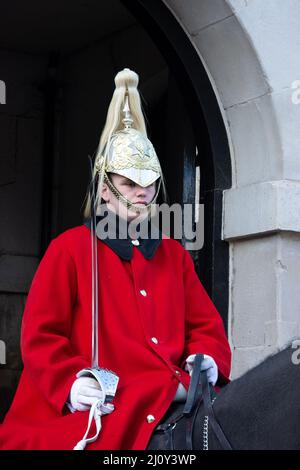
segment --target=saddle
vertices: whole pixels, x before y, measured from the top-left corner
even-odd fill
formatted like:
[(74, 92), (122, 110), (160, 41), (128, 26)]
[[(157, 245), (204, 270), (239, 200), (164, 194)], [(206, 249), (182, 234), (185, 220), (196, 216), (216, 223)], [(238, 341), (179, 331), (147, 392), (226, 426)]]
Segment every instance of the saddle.
[(197, 354), (194, 363), (193, 371), (185, 403), (172, 403), (167, 412), (154, 430), (147, 448), (147, 450), (199, 450), (195, 444), (196, 440), (195, 435), (196, 423), (202, 417), (207, 416), (212, 429), (219, 442), (224, 450), (231, 450), (232, 448), (215, 417), (212, 405), (212, 401), (217, 396), (212, 386), (208, 383), (206, 371), (201, 371), (201, 365), (204, 358), (203, 354)]

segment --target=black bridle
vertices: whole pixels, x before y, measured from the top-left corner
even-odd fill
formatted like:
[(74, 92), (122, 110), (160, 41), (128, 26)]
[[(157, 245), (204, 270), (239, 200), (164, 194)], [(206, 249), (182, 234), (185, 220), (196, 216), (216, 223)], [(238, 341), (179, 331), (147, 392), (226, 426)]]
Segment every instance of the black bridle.
[(232, 450), (232, 447), (217, 420), (212, 406), (212, 402), (209, 384), (207, 377), (207, 372), (201, 370), (202, 361), (204, 360), (204, 354), (196, 354), (193, 369), (193, 373), (191, 379), (186, 402), (183, 412), (183, 414), (187, 419), (186, 441), (188, 450), (193, 450), (193, 444), (192, 442), (194, 423), (197, 413), (194, 413), (195, 408), (199, 402), (201, 395), (203, 400), (204, 413), (208, 416), (211, 427), (223, 450)]
[(206, 416), (214, 434), (219, 442), (223, 450), (232, 450), (232, 447), (224, 433), (215, 415), (212, 405), (212, 400), (210, 386), (207, 377), (207, 370), (202, 371), (201, 368), (204, 358), (204, 354), (196, 354), (194, 364), (186, 401), (183, 408), (180, 403), (173, 404), (162, 420), (155, 428), (147, 449), (154, 450), (176, 450), (180, 449), (189, 450), (194, 450), (193, 439), (196, 421), (201, 409), (201, 415)]

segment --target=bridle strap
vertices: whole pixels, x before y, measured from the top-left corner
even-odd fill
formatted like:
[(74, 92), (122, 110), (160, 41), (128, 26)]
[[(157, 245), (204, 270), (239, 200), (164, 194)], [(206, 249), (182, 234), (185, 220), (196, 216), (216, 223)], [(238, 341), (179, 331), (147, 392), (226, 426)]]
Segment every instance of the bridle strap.
[[(212, 405), (212, 401), (211, 399), (209, 383), (207, 378), (207, 374), (206, 370), (200, 372), (200, 384), (202, 388), (202, 392), (204, 408), (205, 412), (209, 419), (209, 422), (223, 450), (232, 450), (232, 447), (225, 435), (221, 427), (216, 418)], [(200, 359), (201, 362), (203, 361)], [(200, 365), (201, 368), (201, 363)]]
[[(188, 450), (193, 450), (193, 443), (192, 441), (194, 424), (196, 419), (198, 409), (202, 396), (205, 415), (209, 416), (209, 421), (214, 432), (220, 444), (224, 450), (232, 450), (232, 447), (224, 433), (216, 418), (212, 405), (209, 383), (207, 377), (207, 371), (205, 370), (201, 371), (201, 366), (204, 359), (204, 354), (196, 354), (193, 366), (193, 372), (191, 378), (186, 403), (182, 414), (187, 418), (186, 433), (186, 442)], [(195, 413), (194, 411), (198, 402), (198, 407)]]
[(196, 405), (199, 392), (200, 375), (201, 371), (201, 365), (204, 358), (204, 354), (196, 354), (195, 361), (193, 367), (193, 372), (191, 377), (186, 401), (183, 412), (184, 416), (190, 416), (194, 409)]
[[(195, 408), (200, 399), (201, 402), (201, 386), (199, 387), (200, 380), (201, 366), (202, 361), (204, 358), (203, 354), (196, 355), (194, 364), (186, 401), (183, 412), (183, 414), (186, 418), (186, 445), (188, 450), (193, 450), (193, 440), (192, 442), (194, 425), (197, 413), (197, 412), (194, 413)], [(198, 357), (196, 362), (197, 355)]]
[[(220, 425), (217, 420), (213, 410), (209, 383), (207, 377), (207, 370), (201, 371), (202, 362), (204, 359), (204, 354), (196, 354), (192, 374), (185, 404), (182, 412), (171, 422), (164, 423), (160, 424), (155, 428), (156, 432), (163, 432), (167, 438), (167, 449), (175, 450), (174, 433), (178, 421), (180, 421), (184, 416), (186, 423), (185, 442), (187, 450), (194, 450), (193, 443), (193, 437), (195, 424), (199, 411), (204, 412), (204, 414), (208, 416), (212, 429), (223, 450), (232, 450), (232, 447), (225, 435)], [(201, 404), (203, 400), (203, 410), (201, 410)]]

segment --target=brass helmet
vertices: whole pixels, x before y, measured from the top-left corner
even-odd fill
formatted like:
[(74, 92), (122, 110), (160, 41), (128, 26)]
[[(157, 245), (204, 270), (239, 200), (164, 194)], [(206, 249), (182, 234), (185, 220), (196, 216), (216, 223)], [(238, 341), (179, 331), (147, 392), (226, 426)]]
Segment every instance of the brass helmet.
[(155, 150), (150, 140), (138, 131), (132, 128), (128, 128), (114, 134), (110, 142), (108, 153), (108, 157), (106, 165), (106, 172), (112, 172), (126, 177), (143, 187), (150, 185), (160, 177), (160, 167)]

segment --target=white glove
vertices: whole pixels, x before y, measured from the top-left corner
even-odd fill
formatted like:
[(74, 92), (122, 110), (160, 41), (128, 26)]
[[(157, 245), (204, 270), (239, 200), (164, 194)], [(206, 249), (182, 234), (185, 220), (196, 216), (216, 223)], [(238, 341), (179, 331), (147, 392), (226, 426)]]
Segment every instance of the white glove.
[[(209, 384), (210, 383), (212, 383), (213, 387), (216, 383), (218, 378), (218, 368), (214, 360), (211, 356), (204, 354), (204, 359), (202, 362), (201, 366), (201, 370), (207, 370), (207, 375)], [(186, 359), (185, 370), (189, 372), (190, 376), (192, 375), (195, 357), (197, 355), (193, 354)]]
[[(94, 403), (100, 400), (103, 401), (104, 395), (98, 382), (94, 378), (88, 377), (78, 377), (74, 382), (71, 389), (69, 397), (69, 402), (68, 406), (72, 412), (77, 411), (85, 411), (89, 410)], [(114, 409), (113, 405), (109, 403), (111, 410), (112, 412)]]
[[(86, 411), (90, 409), (87, 429), (83, 437), (75, 446), (72, 450), (84, 450), (87, 444), (94, 442), (97, 439), (102, 427), (101, 418), (104, 415), (112, 413), (114, 410), (114, 405), (110, 403), (104, 403), (105, 395), (101, 389), (100, 384), (94, 378), (88, 377), (79, 377), (74, 382), (71, 388), (68, 406), (72, 412), (79, 411)], [(88, 436), (93, 419), (96, 427), (96, 432), (94, 436), (89, 438)]]

